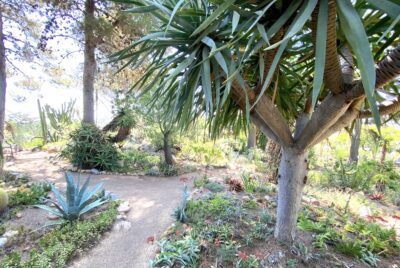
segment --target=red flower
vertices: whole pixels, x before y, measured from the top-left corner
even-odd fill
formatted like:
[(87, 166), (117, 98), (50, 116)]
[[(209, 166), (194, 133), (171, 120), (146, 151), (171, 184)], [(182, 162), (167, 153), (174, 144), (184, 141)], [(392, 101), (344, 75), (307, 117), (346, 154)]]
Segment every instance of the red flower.
[(175, 235), (179, 236), (181, 233), (181, 231), (177, 230), (175, 231)]
[(255, 255), (257, 258), (262, 260), (263, 258), (264, 260), (264, 256), (265, 257), (263, 253), (258, 250), (257, 250), (255, 254)]
[(155, 239), (155, 237), (153, 236), (149, 236), (147, 239), (147, 243), (152, 244), (154, 243)]
[(248, 258), (247, 254), (241, 251), (238, 251), (238, 255), (239, 259), (243, 261), (247, 261), (248, 259)]
[(180, 182), (186, 183), (188, 180), (188, 178), (186, 177), (181, 177), (180, 180)]

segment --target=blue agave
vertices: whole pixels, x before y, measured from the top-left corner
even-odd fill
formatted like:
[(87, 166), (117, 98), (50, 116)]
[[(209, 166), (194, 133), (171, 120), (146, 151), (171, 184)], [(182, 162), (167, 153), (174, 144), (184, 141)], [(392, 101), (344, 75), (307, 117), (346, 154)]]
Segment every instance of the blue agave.
[(65, 175), (67, 186), (65, 196), (61, 194), (59, 190), (53, 185), (51, 190), (56, 198), (57, 202), (50, 200), (50, 202), (56, 207), (50, 207), (46, 205), (36, 205), (36, 207), (43, 209), (59, 217), (61, 220), (53, 223), (55, 224), (70, 221), (78, 220), (80, 216), (101, 205), (109, 201), (108, 196), (96, 194), (102, 189), (103, 184), (99, 183), (89, 190), (88, 188), (90, 180), (89, 176), (82, 186), (80, 184), (80, 175), (76, 181), (75, 180), (72, 174), (66, 173)]

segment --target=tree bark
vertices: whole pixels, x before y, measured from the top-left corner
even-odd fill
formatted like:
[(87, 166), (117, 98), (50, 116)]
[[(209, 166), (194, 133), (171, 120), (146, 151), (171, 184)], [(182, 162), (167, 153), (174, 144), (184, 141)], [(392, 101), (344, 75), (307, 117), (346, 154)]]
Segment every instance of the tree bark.
[(95, 53), (96, 43), (95, 39), (93, 26), (94, 20), (95, 0), (86, 0), (85, 4), (84, 25), (84, 33), (85, 37), (84, 50), (84, 58), (83, 81), (83, 122), (88, 123), (95, 124), (94, 113), (94, 82), (96, 67)]
[(163, 133), (163, 148), (165, 160), (166, 164), (170, 165), (174, 165), (175, 163), (172, 153), (170, 143), (170, 133), (171, 132), (167, 131)]
[(384, 140), (384, 141), (381, 152), (380, 162), (382, 165), (385, 161), (387, 152), (387, 142), (388, 144), (387, 140)]
[(279, 165), (281, 157), (281, 146), (277, 143), (272, 140), (273, 139), (268, 139), (266, 149), (267, 157), (266, 155), (267, 161), (267, 171), (268, 181), (272, 182), (276, 184), (278, 183), (278, 180), (277, 180)]
[(250, 149), (255, 148), (256, 144), (257, 130), (257, 128), (253, 125), (251, 124), (249, 128), (249, 130), (247, 142), (247, 149)]
[(4, 129), (5, 119), (5, 114), (6, 92), (6, 59), (4, 42), (3, 23), (3, 15), (0, 9), (0, 177), (4, 176), (3, 175), (4, 156), (3, 153)]
[(294, 240), (297, 223), (298, 214), (301, 204), (302, 192), (307, 179), (307, 162), (308, 152), (303, 152), (292, 147), (282, 148), (282, 155), (280, 163), (278, 179), (279, 190), (278, 193), (278, 197), (277, 220), (275, 228), (275, 237), (279, 240), (287, 242), (291, 242)]
[(361, 133), (361, 129), (362, 123), (360, 119), (357, 119), (355, 122), (354, 128), (353, 132), (351, 136), (351, 142), (349, 159), (349, 163), (356, 163), (358, 162), (359, 154), (359, 150)]

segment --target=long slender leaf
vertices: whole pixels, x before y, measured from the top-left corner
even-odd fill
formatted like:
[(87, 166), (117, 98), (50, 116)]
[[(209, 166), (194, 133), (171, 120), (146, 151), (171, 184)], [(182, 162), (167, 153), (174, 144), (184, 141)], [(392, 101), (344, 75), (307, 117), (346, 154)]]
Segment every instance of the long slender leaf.
[(367, 0), (371, 5), (376, 7), (382, 10), (390, 16), (390, 17), (395, 18), (400, 14), (400, 5), (391, 1), (387, 0)]
[(356, 56), (359, 69), (360, 69), (362, 81), (367, 98), (371, 108), (375, 123), (380, 132), (380, 119), (379, 112), (377, 107), (374, 93), (375, 89), (376, 75), (373, 57), (367, 35), (366, 34), (361, 20), (353, 6), (350, 0), (342, 0), (337, 2), (339, 18), (342, 30), (345, 35), (347, 40)]
[(328, 22), (328, 0), (321, 0), (320, 2), (318, 16), (317, 26), (316, 41), (315, 64), (313, 84), (312, 95), (312, 107), (316, 106), (315, 105), (321, 89), (323, 81), (325, 63), (326, 53), (327, 26)]

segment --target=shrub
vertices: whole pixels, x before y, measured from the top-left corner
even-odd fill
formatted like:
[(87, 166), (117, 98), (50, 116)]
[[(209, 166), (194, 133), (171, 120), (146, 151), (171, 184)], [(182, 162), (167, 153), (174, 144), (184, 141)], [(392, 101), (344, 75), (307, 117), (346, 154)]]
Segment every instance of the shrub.
[(225, 189), (223, 185), (217, 182), (209, 182), (205, 184), (204, 187), (210, 191), (214, 193), (221, 192)]
[(254, 176), (249, 173), (242, 173), (241, 177), (245, 191), (249, 193), (254, 193), (257, 188), (259, 185), (258, 179), (254, 177)]
[(200, 246), (199, 242), (189, 236), (184, 239), (175, 241), (164, 240), (159, 243), (160, 248), (160, 252), (153, 261), (152, 259), (150, 266), (153, 267), (196, 267), (199, 258)]
[(200, 188), (205, 186), (209, 181), (208, 177), (205, 173), (202, 177), (198, 178), (197, 177), (194, 181), (194, 185), (196, 188)]
[(46, 183), (34, 183), (28, 188), (24, 187), (20, 187), (17, 191), (10, 193), (9, 198), (9, 204), (11, 208), (19, 206), (23, 206), (34, 205), (41, 203), (45, 200), (51, 188), (50, 184)]
[(148, 153), (148, 152), (136, 150), (129, 150), (131, 151), (126, 151), (121, 154), (122, 160), (122, 166), (118, 169), (122, 172), (149, 171), (152, 167), (160, 165), (159, 164), (160, 160), (159, 156)]
[(173, 215), (176, 220), (182, 223), (186, 222), (187, 218), (186, 213), (187, 205), (189, 200), (189, 196), (188, 189), (187, 185), (185, 185), (183, 191), (183, 196), (182, 200), (180, 204), (174, 211)]
[(0, 214), (6, 210), (8, 206), (8, 196), (7, 192), (3, 189), (0, 188)]
[(65, 221), (69, 221), (78, 220), (80, 216), (101, 205), (109, 201), (108, 196), (95, 196), (101, 189), (102, 183), (95, 185), (92, 189), (88, 190), (88, 186), (91, 178), (87, 178), (85, 182), (81, 188), (80, 182), (80, 178), (76, 181), (71, 174), (66, 173), (65, 175), (67, 186), (65, 197), (63, 197), (58, 189), (53, 185), (52, 187), (52, 191), (57, 200), (57, 202), (50, 200), (55, 207), (55, 208), (50, 207), (46, 205), (36, 205), (36, 207), (43, 209), (61, 218), (62, 220), (57, 222), (57, 224), (61, 224)]
[(244, 187), (242, 181), (241, 181), (237, 179), (232, 178), (228, 180), (229, 190), (232, 191), (240, 192), (244, 190)]
[(101, 130), (92, 124), (82, 124), (81, 126), (70, 134), (70, 141), (62, 151), (60, 156), (69, 160), (73, 166), (83, 169), (90, 169), (95, 168), (101, 170), (113, 170), (118, 167), (119, 153), (113, 144), (112, 145)]
[(6, 268), (19, 268), (42, 267), (66, 267), (67, 262), (80, 251), (84, 250), (93, 245), (93, 241), (97, 240), (101, 234), (108, 230), (112, 225), (117, 215), (117, 203), (113, 202), (108, 205), (106, 210), (90, 219), (85, 221), (79, 221), (69, 224), (62, 225), (47, 234), (39, 240), (39, 247), (35, 249), (35, 248), (26, 253), (27, 257), (22, 260), (21, 255), (17, 252), (13, 252), (9, 254), (1, 261), (0, 266)]
[(165, 176), (174, 176), (178, 175), (178, 170), (174, 165), (170, 165), (163, 161), (160, 161), (159, 168), (160, 173), (164, 175)]

